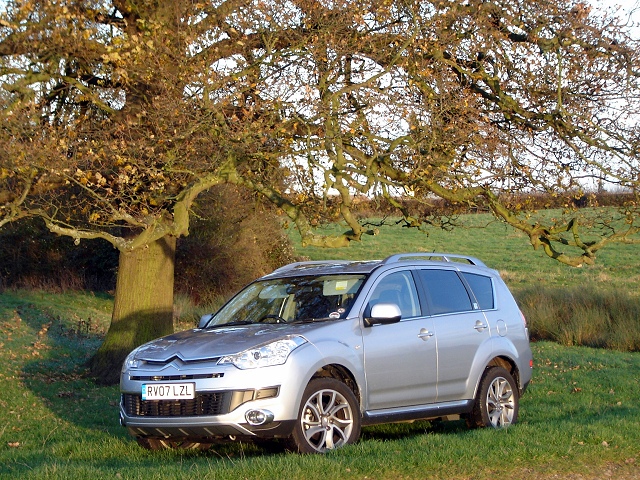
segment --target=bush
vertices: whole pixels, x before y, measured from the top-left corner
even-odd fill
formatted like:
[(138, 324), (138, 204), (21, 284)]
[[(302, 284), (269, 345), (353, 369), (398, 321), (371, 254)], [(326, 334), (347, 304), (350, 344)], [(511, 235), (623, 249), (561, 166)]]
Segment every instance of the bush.
[(34, 218), (8, 224), (0, 230), (0, 287), (35, 289), (53, 292), (62, 292), (72, 290), (108, 291), (115, 287), (115, 275), (119, 252), (104, 240), (83, 241), (76, 246), (71, 238), (52, 234), (39, 219)]
[(627, 351), (640, 351), (640, 318), (637, 313), (640, 309), (640, 298), (613, 289), (591, 288), (554, 289), (546, 287), (537, 287), (518, 292), (516, 296), (528, 322), (531, 340), (550, 340), (569, 346), (578, 345)]
[(294, 260), (294, 250), (275, 212), (256, 201), (246, 192), (229, 185), (221, 185), (204, 194), (196, 206), (190, 235), (179, 239), (176, 257), (176, 292), (189, 295), (196, 304), (209, 304), (218, 302), (220, 296), (228, 296), (256, 278)]

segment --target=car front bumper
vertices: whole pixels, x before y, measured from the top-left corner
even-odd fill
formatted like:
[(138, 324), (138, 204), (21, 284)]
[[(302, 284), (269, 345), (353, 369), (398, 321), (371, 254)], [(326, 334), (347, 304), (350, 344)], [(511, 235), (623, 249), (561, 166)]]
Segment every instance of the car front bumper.
[[(308, 373), (301, 363), (290, 358), (285, 364), (248, 370), (241, 370), (232, 365), (220, 365), (204, 362), (195, 366), (182, 364), (176, 361), (164, 366), (145, 366), (124, 371), (121, 377), (120, 423), (135, 437), (201, 439), (227, 437), (285, 437), (291, 434), (297, 417), (300, 401)], [(142, 384), (169, 383), (195, 383), (196, 398), (185, 400), (141, 400)]]

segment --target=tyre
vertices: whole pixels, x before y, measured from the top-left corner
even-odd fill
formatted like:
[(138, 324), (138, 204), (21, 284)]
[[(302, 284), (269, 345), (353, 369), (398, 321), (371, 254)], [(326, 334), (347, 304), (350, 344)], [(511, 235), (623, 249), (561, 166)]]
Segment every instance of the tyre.
[(136, 437), (137, 443), (142, 447), (149, 450), (162, 450), (171, 449), (196, 450), (205, 451), (209, 449), (212, 445), (208, 443), (204, 443), (185, 441), (179, 441), (163, 439), (140, 437)]
[(517, 421), (519, 405), (519, 394), (516, 383), (511, 374), (502, 367), (493, 366), (486, 369), (481, 380), (473, 409), (467, 419), (467, 424), (473, 428), (482, 427), (505, 428)]
[(304, 392), (292, 438), (295, 449), (301, 453), (322, 453), (355, 442), (359, 438), (361, 429), (361, 420), (358, 402), (354, 394), (344, 383), (332, 378), (319, 378), (311, 380)]

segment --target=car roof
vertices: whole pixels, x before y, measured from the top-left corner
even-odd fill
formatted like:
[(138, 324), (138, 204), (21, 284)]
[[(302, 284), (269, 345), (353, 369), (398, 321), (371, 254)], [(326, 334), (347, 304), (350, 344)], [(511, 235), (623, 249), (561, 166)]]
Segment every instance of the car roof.
[(326, 260), (324, 261), (313, 261), (299, 262), (286, 265), (278, 269), (262, 278), (277, 278), (295, 276), (311, 276), (335, 274), (369, 274), (376, 268), (382, 264), (382, 260), (356, 261)]
[(263, 277), (263, 279), (302, 276), (311, 276), (341, 274), (367, 274), (384, 265), (398, 265), (402, 264), (421, 265), (441, 265), (445, 263), (454, 263), (458, 265), (475, 266), (487, 268), (483, 262), (476, 258), (464, 255), (433, 252), (427, 253), (419, 252), (417, 253), (405, 253), (392, 255), (382, 260), (355, 261), (343, 260), (307, 261), (288, 264)]

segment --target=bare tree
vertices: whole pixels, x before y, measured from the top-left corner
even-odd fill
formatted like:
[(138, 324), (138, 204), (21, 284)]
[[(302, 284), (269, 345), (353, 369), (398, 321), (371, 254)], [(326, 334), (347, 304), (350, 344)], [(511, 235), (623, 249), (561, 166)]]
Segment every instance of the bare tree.
[[(133, 346), (170, 330), (175, 238), (188, 233), (190, 207), (200, 193), (219, 183), (234, 183), (261, 193), (293, 220), (306, 244), (340, 247), (371, 233), (352, 213), (356, 195), (377, 196), (397, 208), (408, 225), (424, 228), (436, 220), (422, 217), (408, 207), (441, 198), (460, 205), (485, 204), (497, 217), (527, 233), (534, 247), (543, 247), (548, 255), (572, 266), (593, 262), (599, 249), (611, 242), (637, 242), (638, 144), (638, 47), (623, 19), (593, 16), (584, 3), (553, 0), (326, 2), (303, 0), (189, 2), (128, 0), (7, 1), (0, 19), (0, 68), (2, 109), (0, 183), (0, 224), (27, 216), (40, 216), (51, 231), (80, 240), (104, 238), (121, 252), (114, 314), (108, 336), (93, 362), (93, 373), (111, 382), (114, 369)], [(572, 211), (558, 221), (534, 217), (521, 193), (581, 194), (595, 181), (627, 190), (633, 199), (623, 211), (602, 210), (594, 220)], [(342, 235), (324, 238), (311, 227), (320, 217), (343, 218), (349, 229)]]

